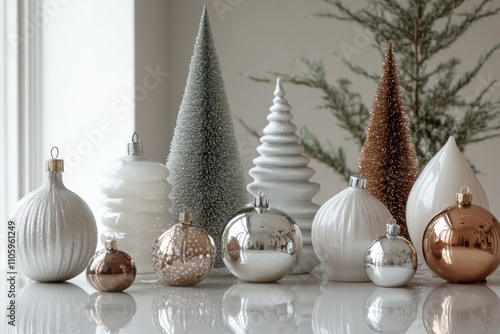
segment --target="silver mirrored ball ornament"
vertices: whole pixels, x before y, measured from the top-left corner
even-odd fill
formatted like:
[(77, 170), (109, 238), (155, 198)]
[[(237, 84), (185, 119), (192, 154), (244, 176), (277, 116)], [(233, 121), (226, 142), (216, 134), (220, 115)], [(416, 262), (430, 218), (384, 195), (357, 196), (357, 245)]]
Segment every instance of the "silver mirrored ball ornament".
[(373, 241), (367, 249), (364, 256), (366, 272), (372, 282), (381, 287), (397, 287), (402, 286), (409, 282), (413, 277), (416, 271), (418, 262), (416, 250), (410, 242), (403, 237), (399, 236), (399, 227), (396, 223), (395, 219), (390, 218), (387, 227), (386, 235), (380, 237)]
[(241, 279), (250, 282), (276, 282), (291, 272), (298, 263), (303, 244), (300, 229), (294, 220), (287, 214), (278, 210), (269, 209), (269, 201), (261, 190), (254, 200), (254, 205), (240, 210), (234, 214), (227, 224), (222, 235), (221, 246), (222, 257), (225, 265), (232, 274)]

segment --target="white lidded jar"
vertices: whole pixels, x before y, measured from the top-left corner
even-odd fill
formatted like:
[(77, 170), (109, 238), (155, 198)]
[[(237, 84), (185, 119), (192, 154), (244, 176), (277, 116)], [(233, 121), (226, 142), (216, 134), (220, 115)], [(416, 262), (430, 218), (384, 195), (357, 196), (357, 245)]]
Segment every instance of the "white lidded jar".
[(312, 241), (314, 250), (317, 256), (324, 265), (328, 280), (347, 282), (362, 282), (370, 280), (365, 270), (364, 253), (373, 240), (384, 234), (386, 228), (385, 224), (391, 215), (385, 205), (365, 190), (367, 179), (361, 176), (350, 176), (350, 186), (327, 201), (318, 211), (313, 221), (312, 228)]
[(169, 213), (170, 203), (168, 196), (171, 188), (167, 182), (168, 171), (165, 165), (147, 158), (143, 154), (143, 143), (138, 141), (138, 136), (135, 132), (132, 138), (132, 142), (127, 143), (127, 155), (109, 164), (103, 171), (104, 180), (101, 187), (102, 191), (106, 197), (101, 204), (107, 209), (100, 220), (107, 229), (103, 234), (102, 239), (112, 233), (119, 239), (120, 249), (130, 255), (136, 264), (137, 270), (136, 282), (158, 281), (158, 277), (152, 265), (151, 249), (153, 241), (158, 234), (164, 230), (172, 221)]

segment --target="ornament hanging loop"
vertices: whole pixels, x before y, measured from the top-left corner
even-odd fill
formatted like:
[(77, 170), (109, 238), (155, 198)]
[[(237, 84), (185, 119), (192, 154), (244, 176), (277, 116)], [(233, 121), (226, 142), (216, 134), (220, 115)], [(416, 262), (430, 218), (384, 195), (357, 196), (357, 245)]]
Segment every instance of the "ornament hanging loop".
[[(50, 152), (50, 154), (52, 159), (57, 159), (59, 154), (59, 150), (57, 146), (53, 146)], [(54, 155), (54, 149), (56, 151), (55, 158)]]
[[(469, 186), (465, 185), (463, 186), (462, 186), (459, 193), (456, 193), (456, 204), (457, 202), (459, 208), (468, 208), (472, 205), (473, 196), (470, 192)], [(465, 190), (467, 192), (464, 192), (464, 188)]]
[(56, 172), (56, 173), (65, 171), (64, 170), (64, 162), (62, 159), (58, 159), (59, 154), (59, 150), (57, 146), (53, 146), (50, 152), (51, 158), (52, 159), (46, 160), (45, 168), (46, 172)]
[(131, 142), (127, 143), (127, 155), (134, 155), (139, 156), (143, 155), (143, 143), (139, 141), (138, 140), (138, 136), (137, 132), (134, 131), (133, 136), (132, 134)]

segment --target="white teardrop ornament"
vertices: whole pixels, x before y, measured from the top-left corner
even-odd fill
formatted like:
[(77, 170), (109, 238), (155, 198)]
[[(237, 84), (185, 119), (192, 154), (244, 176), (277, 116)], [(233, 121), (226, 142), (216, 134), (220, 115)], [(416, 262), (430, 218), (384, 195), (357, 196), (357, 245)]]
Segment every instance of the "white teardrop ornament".
[(456, 145), (455, 139), (451, 136), (446, 143), (427, 164), (421, 173), (411, 190), (408, 198), (406, 214), (408, 230), (412, 241), (421, 259), (423, 259), (422, 244), (425, 229), (435, 214), (447, 207), (454, 205), (454, 195), (457, 189), (461, 189), (462, 186), (466, 185), (474, 195), (474, 203), (477, 205), (489, 210), (489, 203), (485, 192), (477, 178), (466, 160)]

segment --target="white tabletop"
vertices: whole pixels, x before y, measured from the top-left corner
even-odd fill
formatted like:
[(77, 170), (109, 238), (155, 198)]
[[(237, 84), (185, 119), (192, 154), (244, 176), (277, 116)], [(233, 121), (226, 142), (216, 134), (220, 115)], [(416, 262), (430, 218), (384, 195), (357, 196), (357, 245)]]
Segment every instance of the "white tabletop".
[(237, 333), (410, 333), (500, 333), (500, 276), (489, 277), (487, 284), (451, 284), (431, 275), (429, 271), (421, 268), (408, 285), (401, 288), (381, 288), (371, 283), (341, 283), (327, 281), (320, 267), (311, 274), (301, 275), (290, 275), (276, 283), (268, 284), (247, 283), (237, 279), (224, 269), (213, 269), (206, 279), (194, 287), (173, 287), (160, 283), (141, 284), (135, 283), (123, 293), (108, 293), (98, 292), (89, 286), (83, 274), (64, 284), (44, 284), (21, 280), (17, 301), (16, 327), (18, 333)]

